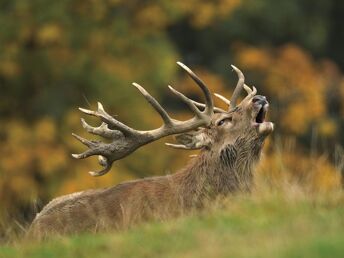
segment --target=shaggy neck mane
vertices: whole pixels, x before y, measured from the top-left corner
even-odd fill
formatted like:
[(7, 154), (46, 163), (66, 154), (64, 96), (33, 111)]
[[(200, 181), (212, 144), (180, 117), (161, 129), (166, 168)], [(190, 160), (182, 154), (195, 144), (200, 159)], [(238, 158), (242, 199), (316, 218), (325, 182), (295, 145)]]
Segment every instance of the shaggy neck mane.
[(259, 159), (264, 140), (251, 137), (247, 137), (237, 139), (234, 144), (225, 146), (220, 152), (215, 152), (211, 150), (204, 150), (183, 169), (179, 173), (175, 174), (175, 179), (180, 182), (181, 191), (183, 192), (186, 199), (187, 205), (198, 203), (206, 199), (211, 199), (213, 196), (224, 195), (238, 191), (250, 191), (252, 185), (253, 173), (253, 166)]

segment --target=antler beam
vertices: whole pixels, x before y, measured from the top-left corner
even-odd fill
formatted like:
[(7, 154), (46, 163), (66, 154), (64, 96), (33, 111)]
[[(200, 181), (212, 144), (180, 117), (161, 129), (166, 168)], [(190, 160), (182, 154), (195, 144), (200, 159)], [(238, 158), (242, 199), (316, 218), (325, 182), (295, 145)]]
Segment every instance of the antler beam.
[(81, 121), (83, 126), (87, 132), (113, 140), (110, 144), (99, 141), (91, 141), (83, 138), (75, 134), (73, 136), (90, 149), (80, 154), (72, 154), (73, 158), (82, 159), (95, 155), (99, 155), (99, 162), (104, 168), (97, 172), (92, 171), (88, 172), (93, 176), (100, 176), (106, 174), (111, 168), (113, 162), (117, 160), (121, 159), (130, 154), (140, 147), (151, 142), (172, 134), (177, 134), (193, 130), (199, 127), (209, 125), (214, 111), (214, 106), (211, 94), (204, 82), (185, 65), (180, 62), (176, 63), (183, 68), (201, 89), (205, 97), (204, 111), (200, 111), (197, 107), (196, 103), (181, 93), (169, 86), (169, 89), (179, 98), (188, 105), (190, 109), (194, 114), (193, 118), (185, 121), (173, 120), (161, 106), (156, 99), (149, 94), (143, 87), (136, 83), (132, 83), (140, 92), (161, 117), (164, 123), (160, 128), (148, 131), (141, 131), (133, 129), (117, 120), (106, 112), (99, 101), (97, 111), (87, 110), (89, 109), (79, 108), (80, 111), (86, 114), (100, 118), (104, 122), (98, 127), (93, 127), (87, 124), (83, 118)]

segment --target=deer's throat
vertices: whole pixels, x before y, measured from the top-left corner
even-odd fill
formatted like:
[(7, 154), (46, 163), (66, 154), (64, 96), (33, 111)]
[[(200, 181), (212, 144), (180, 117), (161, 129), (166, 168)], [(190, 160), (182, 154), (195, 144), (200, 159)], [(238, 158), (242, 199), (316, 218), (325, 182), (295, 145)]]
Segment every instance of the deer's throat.
[(227, 146), (221, 150), (220, 155), (218, 159), (218, 170), (214, 176), (221, 177), (217, 180), (222, 182), (219, 190), (221, 191), (224, 189), (225, 192), (233, 192), (239, 190), (250, 191), (253, 179), (253, 172), (254, 166), (260, 158), (261, 150), (263, 145), (263, 141), (258, 139), (248, 140), (243, 138), (238, 140), (233, 144)]
[(190, 164), (174, 176), (180, 180), (181, 189), (186, 203), (202, 203), (206, 199), (210, 199), (213, 197), (220, 195), (225, 195), (240, 191), (250, 191), (252, 183), (252, 173), (255, 162), (258, 160), (262, 146), (262, 142), (238, 140), (235, 145), (227, 145), (221, 152), (205, 151), (201, 152)]

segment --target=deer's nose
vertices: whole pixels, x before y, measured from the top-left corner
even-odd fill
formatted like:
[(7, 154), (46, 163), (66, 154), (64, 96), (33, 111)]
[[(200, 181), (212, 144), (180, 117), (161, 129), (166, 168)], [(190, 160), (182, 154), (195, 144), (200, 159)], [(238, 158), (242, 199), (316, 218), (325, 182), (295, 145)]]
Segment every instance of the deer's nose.
[(253, 97), (252, 102), (257, 104), (260, 105), (264, 106), (265, 104), (269, 104), (268, 103), (265, 96), (259, 95), (257, 95)]

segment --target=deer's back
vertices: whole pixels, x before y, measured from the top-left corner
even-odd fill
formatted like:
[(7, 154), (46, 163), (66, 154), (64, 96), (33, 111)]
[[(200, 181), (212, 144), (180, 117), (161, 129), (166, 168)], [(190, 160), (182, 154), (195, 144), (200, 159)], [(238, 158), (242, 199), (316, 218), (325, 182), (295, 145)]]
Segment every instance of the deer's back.
[(113, 187), (103, 189), (89, 190), (59, 197), (53, 200), (44, 207), (42, 211), (38, 213), (31, 226), (30, 232), (37, 236), (42, 236), (53, 233), (67, 233), (85, 231), (94, 231), (128, 226), (136, 221), (151, 217), (152, 213), (159, 216), (170, 213), (170, 207), (175, 207), (178, 200), (175, 188), (171, 180), (167, 177), (156, 177), (124, 183)]

